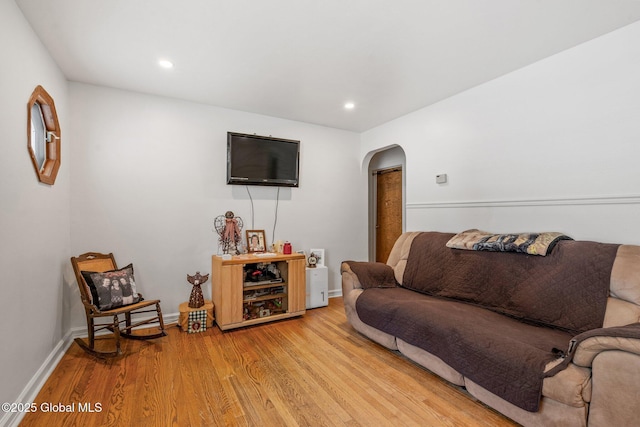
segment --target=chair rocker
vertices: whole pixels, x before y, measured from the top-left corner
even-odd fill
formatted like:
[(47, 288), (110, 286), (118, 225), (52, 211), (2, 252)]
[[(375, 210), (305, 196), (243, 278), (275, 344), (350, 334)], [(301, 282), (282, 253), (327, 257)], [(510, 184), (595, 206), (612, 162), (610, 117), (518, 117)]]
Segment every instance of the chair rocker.
[[(118, 269), (113, 253), (103, 254), (95, 252), (90, 252), (71, 258), (71, 262), (77, 281), (82, 302), (86, 313), (88, 336), (86, 340), (82, 338), (75, 338), (75, 342), (85, 351), (97, 357), (107, 358), (122, 355), (120, 337), (132, 339), (145, 340), (166, 336), (163, 318), (160, 305), (160, 300), (144, 300), (140, 294), (140, 301), (135, 303), (107, 310), (100, 310), (82, 273), (83, 271), (102, 273)], [(104, 351), (96, 349), (96, 333), (106, 329), (112, 332), (115, 339), (115, 349), (111, 351)], [(143, 334), (138, 331), (134, 334), (134, 329), (155, 322), (159, 322), (158, 333)], [(132, 323), (132, 314), (150, 313), (155, 312), (155, 316)], [(96, 323), (95, 320), (101, 318), (110, 319), (109, 323)], [(125, 319), (120, 319), (123, 314)]]

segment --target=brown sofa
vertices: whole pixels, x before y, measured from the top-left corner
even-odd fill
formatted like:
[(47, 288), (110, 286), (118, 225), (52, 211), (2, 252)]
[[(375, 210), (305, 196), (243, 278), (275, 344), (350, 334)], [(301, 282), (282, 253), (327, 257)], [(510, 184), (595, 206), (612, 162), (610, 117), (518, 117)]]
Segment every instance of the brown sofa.
[(517, 422), (527, 426), (636, 426), (640, 417), (640, 246), (603, 244), (594, 242), (558, 241), (547, 256), (452, 249), (445, 245), (455, 234), (428, 232), (404, 233), (397, 241), (386, 264), (347, 261), (342, 263), (342, 289), (347, 319), (356, 330), (376, 342), (407, 357), (454, 384), (465, 387), (470, 394)]

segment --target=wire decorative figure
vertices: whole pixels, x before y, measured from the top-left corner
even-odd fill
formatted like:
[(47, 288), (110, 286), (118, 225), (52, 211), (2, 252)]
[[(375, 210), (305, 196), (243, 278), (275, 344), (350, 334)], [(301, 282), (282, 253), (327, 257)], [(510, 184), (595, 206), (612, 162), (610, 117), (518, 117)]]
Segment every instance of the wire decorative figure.
[(232, 254), (236, 255), (241, 253), (242, 245), (242, 238), (241, 231), (243, 227), (243, 222), (240, 217), (236, 217), (232, 211), (227, 211), (224, 215), (220, 215), (214, 219), (214, 227), (219, 236), (219, 243), (223, 254)]

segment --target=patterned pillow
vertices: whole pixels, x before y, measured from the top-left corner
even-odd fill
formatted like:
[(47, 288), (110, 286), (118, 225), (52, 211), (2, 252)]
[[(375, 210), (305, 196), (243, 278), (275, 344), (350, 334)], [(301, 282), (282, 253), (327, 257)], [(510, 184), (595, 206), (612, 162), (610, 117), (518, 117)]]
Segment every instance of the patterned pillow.
[(121, 269), (102, 272), (98, 272), (80, 271), (89, 288), (92, 299), (92, 304), (96, 305), (100, 310), (109, 310), (139, 302), (143, 299), (137, 292), (134, 277), (134, 273), (133, 264), (129, 265)]

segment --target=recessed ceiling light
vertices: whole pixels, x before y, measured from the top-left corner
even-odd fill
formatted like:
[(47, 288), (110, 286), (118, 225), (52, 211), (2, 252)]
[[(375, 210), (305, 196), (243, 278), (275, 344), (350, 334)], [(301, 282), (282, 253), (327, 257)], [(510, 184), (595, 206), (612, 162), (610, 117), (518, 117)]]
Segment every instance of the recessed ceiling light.
[(345, 109), (349, 109), (350, 110), (355, 108), (355, 104), (352, 102), (348, 102), (346, 103), (345, 103), (344, 107)]
[(174, 64), (170, 61), (165, 59), (160, 59), (158, 62), (159, 66), (163, 68), (168, 69), (173, 68)]

